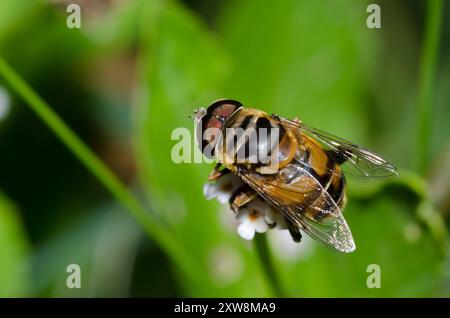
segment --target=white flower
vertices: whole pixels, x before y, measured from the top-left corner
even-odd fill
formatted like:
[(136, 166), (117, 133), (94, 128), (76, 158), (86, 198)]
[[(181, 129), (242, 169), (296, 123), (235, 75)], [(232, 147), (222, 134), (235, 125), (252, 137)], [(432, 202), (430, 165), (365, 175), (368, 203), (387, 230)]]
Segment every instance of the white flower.
[(240, 224), (237, 229), (238, 234), (243, 238), (247, 240), (252, 240), (256, 232), (263, 233), (272, 228), (276, 227), (281, 229), (285, 226), (285, 222), (279, 212), (278, 212), (267, 203), (258, 198), (256, 198), (249, 203), (245, 208), (240, 209), (236, 216), (237, 219)]
[(262, 233), (266, 232), (269, 228), (269, 227), (264, 218), (264, 214), (257, 210), (249, 208), (242, 208), (238, 213), (236, 217), (240, 223), (237, 229), (237, 231), (241, 237), (247, 240), (253, 239), (255, 232)]
[[(261, 198), (257, 197), (251, 201), (245, 206), (239, 209), (239, 210), (236, 214), (236, 218), (239, 224), (237, 228), (238, 235), (247, 240), (252, 240), (256, 232), (263, 233), (272, 228), (280, 229), (287, 229), (287, 225), (285, 220), (281, 213)], [(215, 198), (222, 204), (228, 204), (233, 193), (237, 190), (244, 184), (242, 180), (231, 172), (222, 176), (214, 182), (205, 184), (203, 190), (205, 197), (209, 200)]]
[(267, 203), (263, 203), (267, 206), (265, 214), (265, 219), (271, 228), (275, 228), (281, 230), (286, 229), (288, 228), (285, 220), (281, 213)]
[(224, 204), (228, 202), (233, 192), (237, 190), (243, 183), (238, 177), (231, 173), (227, 173), (229, 174), (224, 175), (218, 179), (215, 183), (209, 183), (205, 184), (203, 188), (203, 192), (205, 196), (208, 200), (215, 198), (222, 204)]
[(263, 216), (265, 221), (270, 228), (287, 229), (287, 225), (285, 220), (281, 213), (268, 203), (258, 197), (250, 202), (247, 207), (259, 211)]

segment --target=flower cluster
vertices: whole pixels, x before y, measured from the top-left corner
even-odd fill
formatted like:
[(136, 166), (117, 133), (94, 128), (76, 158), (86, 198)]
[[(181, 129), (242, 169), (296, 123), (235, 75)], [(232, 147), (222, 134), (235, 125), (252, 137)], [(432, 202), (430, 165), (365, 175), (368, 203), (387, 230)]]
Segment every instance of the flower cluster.
[[(252, 240), (256, 232), (263, 233), (273, 228), (282, 229), (287, 229), (286, 223), (278, 211), (259, 197), (257, 197), (241, 208), (239, 210), (236, 214), (236, 218), (239, 223), (237, 230), (238, 234), (243, 238), (247, 240)], [(205, 184), (203, 189), (205, 197), (209, 200), (215, 198), (222, 204), (227, 204), (229, 201), (233, 193), (241, 187), (243, 183), (238, 177), (231, 173), (228, 173), (217, 180), (213, 183), (209, 183)]]

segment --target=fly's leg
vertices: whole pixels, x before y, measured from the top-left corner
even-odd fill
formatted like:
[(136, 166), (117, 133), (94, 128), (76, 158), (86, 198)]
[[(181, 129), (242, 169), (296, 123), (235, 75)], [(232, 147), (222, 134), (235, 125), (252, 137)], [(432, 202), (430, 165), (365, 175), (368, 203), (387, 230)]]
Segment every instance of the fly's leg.
[(301, 241), (302, 237), (299, 227), (290, 222), (288, 222), (288, 229), (290, 233), (293, 240), (294, 241), (298, 243)]
[(240, 207), (241, 207), (248, 203), (257, 197), (257, 193), (248, 186), (249, 185), (244, 184), (233, 193), (229, 200), (231, 208), (235, 213), (237, 213)]
[(231, 172), (231, 171), (225, 168), (219, 163), (217, 163), (213, 170), (210, 173), (208, 177), (209, 181), (214, 181), (227, 174)]

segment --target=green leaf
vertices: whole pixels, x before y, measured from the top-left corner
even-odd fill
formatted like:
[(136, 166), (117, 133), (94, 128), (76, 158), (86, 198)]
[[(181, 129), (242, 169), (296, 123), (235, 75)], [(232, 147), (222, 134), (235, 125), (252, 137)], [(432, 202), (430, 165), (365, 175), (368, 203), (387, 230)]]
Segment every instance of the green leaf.
[(0, 297), (23, 297), (28, 295), (29, 291), (29, 269), (28, 258), (29, 244), (19, 215), (15, 206), (0, 192)]

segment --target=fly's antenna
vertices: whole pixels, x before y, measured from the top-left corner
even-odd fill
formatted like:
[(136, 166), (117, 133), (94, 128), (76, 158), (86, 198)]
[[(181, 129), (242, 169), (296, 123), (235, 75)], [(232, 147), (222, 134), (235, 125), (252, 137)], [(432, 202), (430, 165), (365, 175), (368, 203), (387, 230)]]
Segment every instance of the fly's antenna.
[[(197, 114), (199, 109), (195, 108), (197, 109), (194, 109), (193, 113), (187, 116), (190, 120), (195, 120), (196, 118), (196, 114)], [(190, 97), (190, 104), (193, 105), (198, 105), (196, 98), (192, 95)]]
[[(194, 109), (192, 114), (184, 116), (183, 115), (183, 119), (195, 120), (199, 120), (206, 114), (206, 110), (204, 107), (200, 107), (195, 109)], [(197, 105), (199, 104), (195, 102), (195, 98), (191, 96), (191, 105)]]
[(206, 115), (206, 109), (202, 107), (199, 108), (194, 110), (193, 113), (194, 114), (189, 115), (188, 118), (193, 119), (196, 121), (199, 121), (202, 117)]

